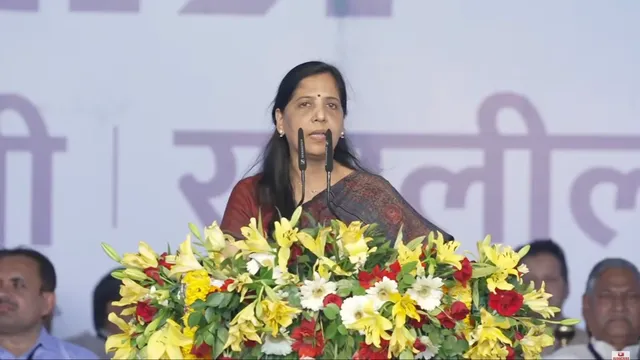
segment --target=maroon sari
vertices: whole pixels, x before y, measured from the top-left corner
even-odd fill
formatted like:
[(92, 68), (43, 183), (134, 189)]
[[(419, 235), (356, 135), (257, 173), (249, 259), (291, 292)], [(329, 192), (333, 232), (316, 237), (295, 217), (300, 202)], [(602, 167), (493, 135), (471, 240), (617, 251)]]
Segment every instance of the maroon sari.
[[(332, 219), (338, 219), (346, 223), (354, 221), (361, 221), (366, 224), (376, 223), (389, 241), (394, 241), (402, 224), (404, 241), (413, 239), (419, 236), (426, 235), (433, 231), (441, 231), (446, 240), (452, 240), (453, 237), (420, 215), (415, 209), (411, 207), (388, 181), (380, 176), (358, 171), (354, 171), (331, 187), (330, 208), (327, 204), (327, 197), (326, 190), (319, 193), (303, 205), (303, 213), (308, 213), (319, 223), (327, 223)], [(260, 174), (244, 179), (238, 182), (232, 191), (225, 211), (221, 227), (226, 232), (236, 237), (241, 237), (241, 228), (248, 225), (252, 217), (258, 218), (259, 208), (257, 197), (257, 184)], [(262, 209), (263, 224), (266, 232), (274, 215), (273, 211), (266, 211)], [(301, 227), (308, 227), (309, 223), (306, 217), (301, 216)]]

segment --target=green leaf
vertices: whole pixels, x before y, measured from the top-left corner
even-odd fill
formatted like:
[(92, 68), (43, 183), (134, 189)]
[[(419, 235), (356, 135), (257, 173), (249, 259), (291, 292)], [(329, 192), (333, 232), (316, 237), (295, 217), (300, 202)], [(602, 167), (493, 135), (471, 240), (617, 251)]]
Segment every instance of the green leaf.
[(348, 334), (348, 332), (346, 328), (342, 323), (341, 325), (339, 325), (337, 329), (340, 334), (343, 335), (343, 336)]
[(472, 279), (487, 277), (491, 275), (497, 271), (497, 267), (491, 265), (480, 263), (474, 263), (472, 267)]
[(216, 292), (212, 294), (210, 294), (207, 298), (206, 306), (213, 307), (215, 308), (220, 306), (224, 299), (224, 297), (225, 293), (220, 292)]
[(188, 224), (188, 225), (191, 232), (198, 240), (201, 240), (201, 236), (198, 228), (195, 224), (191, 223)]
[(332, 322), (325, 330), (324, 333), (324, 337), (327, 339), (333, 339), (336, 335), (338, 331), (338, 326), (336, 322)]
[(227, 341), (229, 335), (228, 330), (224, 327), (220, 327), (216, 333), (216, 339), (215, 344), (213, 347), (213, 359), (216, 359), (222, 354), (224, 346)]
[(360, 286), (359, 285), (357, 286), (352, 288), (352, 294), (355, 296), (361, 296), (366, 295), (366, 290)]
[(474, 281), (473, 283), (472, 290), (472, 301), (473, 303), (476, 307), (479, 306), (480, 302), (479, 285), (478, 281)]
[(402, 360), (412, 360), (414, 359), (414, 355), (411, 350), (405, 350), (400, 354), (399, 359)]
[(405, 274), (409, 274), (417, 268), (417, 264), (419, 264), (415, 261), (407, 263), (403, 267), (402, 265), (401, 273)]
[(338, 288), (336, 292), (337, 295), (343, 298), (344, 298), (348, 297), (351, 293), (351, 289), (349, 288)]
[(214, 346), (215, 344), (216, 339), (215, 335), (209, 332), (206, 332), (204, 336), (204, 342), (211, 346)]
[(323, 310), (324, 315), (326, 316), (328, 320), (332, 320), (336, 319), (340, 311), (340, 308), (335, 304), (328, 304)]
[(275, 302), (279, 301), (279, 297), (278, 296), (272, 288), (264, 284), (264, 289), (266, 293), (270, 300)]
[(234, 296), (234, 294), (232, 293), (223, 293), (223, 299), (219, 306), (219, 308), (227, 308)]
[(296, 258), (296, 262), (299, 264), (303, 264), (311, 262), (310, 261), (310, 257), (307, 255), (301, 255)]
[(579, 319), (575, 319), (569, 318), (568, 319), (564, 319), (560, 321), (561, 326), (562, 325), (569, 326), (573, 326), (579, 324), (581, 321)]
[(216, 314), (216, 310), (214, 308), (210, 307), (206, 310), (205, 314), (205, 318), (207, 322), (207, 323), (211, 324), (213, 319), (214, 318)]
[(188, 325), (191, 327), (198, 327), (203, 317), (202, 313), (199, 311), (193, 311), (189, 316), (188, 321)]

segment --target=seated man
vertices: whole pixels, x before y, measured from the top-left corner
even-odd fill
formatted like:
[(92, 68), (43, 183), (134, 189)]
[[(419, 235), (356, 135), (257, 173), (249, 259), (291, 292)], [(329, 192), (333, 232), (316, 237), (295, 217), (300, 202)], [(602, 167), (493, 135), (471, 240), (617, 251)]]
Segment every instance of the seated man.
[[(122, 332), (116, 325), (108, 321), (108, 315), (113, 312), (119, 314), (122, 309), (112, 305), (112, 302), (122, 299), (119, 293), (122, 282), (111, 276), (111, 272), (102, 278), (96, 286), (93, 293), (93, 320), (95, 332), (86, 332), (66, 340), (70, 342), (88, 348), (102, 358), (111, 358), (114, 354), (105, 354), (105, 343), (108, 336)], [(129, 318), (120, 316), (127, 321)]]
[(631, 359), (638, 359), (638, 340), (640, 336), (640, 274), (635, 266), (626, 260), (618, 258), (610, 258), (601, 261), (595, 266), (589, 275), (585, 292), (583, 296), (583, 317), (592, 336), (589, 343), (584, 345), (572, 345), (561, 349), (552, 354), (548, 359), (610, 359), (614, 351), (629, 351)]
[[(537, 288), (544, 282), (545, 284), (545, 291), (552, 295), (549, 301), (549, 305), (557, 307), (562, 310), (564, 304), (569, 294), (569, 285), (568, 268), (563, 250), (557, 243), (550, 239), (540, 239), (531, 242), (529, 251), (522, 261), (529, 269), (529, 273), (524, 275), (524, 281), (528, 282), (533, 281)], [(575, 334), (569, 342), (570, 345), (588, 343), (588, 337), (587, 332), (579, 328), (575, 328)], [(542, 356), (548, 355), (561, 346), (557, 338), (555, 347), (549, 347), (544, 350)], [(560, 320), (567, 317), (561, 312), (557, 315), (555, 320)]]
[(44, 327), (43, 319), (54, 310), (55, 302), (56, 275), (54, 267), (47, 257), (35, 250), (19, 248), (11, 250), (6, 249), (0, 250), (0, 359), (26, 359), (30, 360), (45, 359), (97, 359), (96, 355), (84, 348), (66, 342), (52, 336)]

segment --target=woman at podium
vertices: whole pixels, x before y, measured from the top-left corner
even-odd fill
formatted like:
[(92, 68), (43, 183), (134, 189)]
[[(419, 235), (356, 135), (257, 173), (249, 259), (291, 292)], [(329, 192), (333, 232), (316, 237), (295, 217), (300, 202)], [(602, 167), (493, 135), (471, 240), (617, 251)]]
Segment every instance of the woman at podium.
[[(317, 222), (326, 223), (333, 218), (345, 222), (360, 221), (366, 224), (376, 223), (389, 239), (395, 239), (402, 224), (404, 239), (412, 239), (418, 236), (427, 235), (432, 231), (440, 231), (447, 240), (454, 238), (419, 214), (396, 190), (387, 180), (364, 169), (349, 144), (344, 124), (348, 109), (346, 86), (342, 75), (336, 67), (322, 62), (313, 61), (301, 64), (290, 70), (282, 80), (275, 97), (271, 114), (274, 130), (261, 156), (261, 171), (256, 175), (242, 179), (234, 187), (229, 198), (221, 226), (223, 230), (237, 238), (241, 237), (240, 229), (261, 214), (266, 232), (271, 232), (274, 220), (291, 216), (298, 205)], [(308, 217), (302, 215), (302, 227), (309, 226)]]

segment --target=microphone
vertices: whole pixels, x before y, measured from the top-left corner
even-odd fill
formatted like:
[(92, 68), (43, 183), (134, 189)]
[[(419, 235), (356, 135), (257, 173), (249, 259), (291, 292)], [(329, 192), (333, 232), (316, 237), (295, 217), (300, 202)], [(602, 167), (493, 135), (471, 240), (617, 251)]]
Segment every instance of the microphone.
[(298, 169), (300, 170), (301, 178), (301, 199), (296, 208), (300, 206), (304, 203), (305, 197), (305, 188), (306, 178), (305, 173), (307, 168), (306, 153), (304, 135), (303, 129), (299, 127), (298, 134)]
[(326, 189), (326, 197), (327, 205), (329, 209), (333, 214), (337, 216), (331, 205), (331, 177), (334, 166), (333, 151), (333, 144), (332, 133), (330, 129), (328, 129), (325, 134), (325, 154), (326, 158), (325, 160), (326, 182), (327, 180)]

